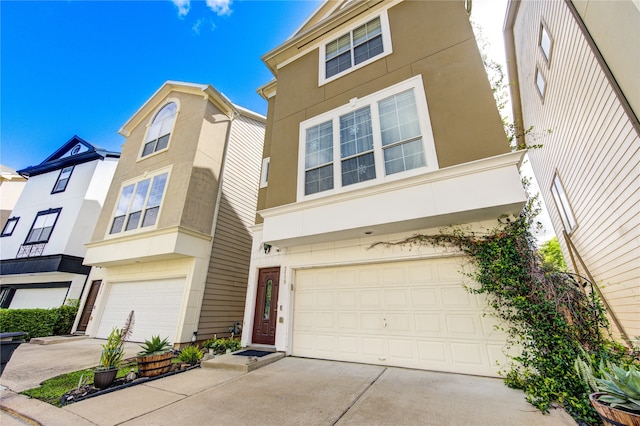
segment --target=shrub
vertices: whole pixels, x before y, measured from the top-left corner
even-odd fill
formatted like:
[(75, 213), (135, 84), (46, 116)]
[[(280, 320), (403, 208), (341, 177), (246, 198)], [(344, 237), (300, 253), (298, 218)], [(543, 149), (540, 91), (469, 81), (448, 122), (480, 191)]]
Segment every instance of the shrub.
[(188, 363), (193, 365), (200, 361), (204, 355), (202, 351), (196, 346), (187, 346), (181, 350), (180, 355), (179, 353), (178, 359), (182, 362)]
[(241, 347), (240, 341), (235, 339), (225, 338), (220, 338), (218, 339), (209, 339), (203, 343), (203, 348), (207, 348), (212, 349), (215, 354), (221, 354), (225, 353), (228, 348), (233, 352), (239, 350)]
[(0, 332), (17, 332), (22, 331), (27, 333), (26, 339), (56, 335), (70, 334), (78, 309), (79, 308), (72, 306), (66, 305), (58, 308), (48, 309), (0, 309)]

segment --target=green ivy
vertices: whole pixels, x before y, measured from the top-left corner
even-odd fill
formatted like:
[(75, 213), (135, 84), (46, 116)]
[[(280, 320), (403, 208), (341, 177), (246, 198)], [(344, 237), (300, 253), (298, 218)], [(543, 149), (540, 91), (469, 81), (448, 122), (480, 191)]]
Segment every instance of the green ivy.
[(608, 322), (601, 302), (594, 291), (588, 291), (590, 283), (580, 277), (563, 271), (553, 265), (542, 261), (532, 231), (538, 225), (534, 219), (538, 212), (537, 200), (529, 201), (519, 218), (502, 223), (494, 229), (481, 234), (457, 228), (442, 230), (436, 235), (417, 235), (398, 242), (373, 244), (385, 246), (402, 245), (427, 245), (454, 248), (467, 255), (473, 271), (464, 275), (480, 285), (466, 286), (468, 292), (485, 295), (492, 312), (501, 320), (507, 334), (507, 347), (520, 347), (522, 352), (510, 357), (510, 364), (503, 367), (502, 373), (508, 386), (523, 390), (529, 402), (545, 413), (555, 405), (561, 405), (578, 421), (590, 424), (599, 424), (599, 417), (588, 401), (589, 390), (573, 367), (575, 359), (584, 351), (595, 356), (614, 360), (628, 357), (625, 348), (615, 343), (608, 332)]

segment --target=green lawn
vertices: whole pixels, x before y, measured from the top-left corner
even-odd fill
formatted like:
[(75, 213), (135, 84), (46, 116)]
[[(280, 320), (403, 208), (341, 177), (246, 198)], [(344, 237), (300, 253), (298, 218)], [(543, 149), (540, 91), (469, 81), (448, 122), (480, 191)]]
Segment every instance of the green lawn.
[[(93, 383), (93, 372), (95, 368), (90, 368), (60, 375), (44, 381), (39, 387), (26, 390), (20, 393), (28, 396), (48, 403), (59, 407), (63, 395), (72, 389), (84, 384)], [(132, 369), (137, 372), (137, 367), (135, 362), (121, 366), (117, 375), (118, 378), (126, 376)]]

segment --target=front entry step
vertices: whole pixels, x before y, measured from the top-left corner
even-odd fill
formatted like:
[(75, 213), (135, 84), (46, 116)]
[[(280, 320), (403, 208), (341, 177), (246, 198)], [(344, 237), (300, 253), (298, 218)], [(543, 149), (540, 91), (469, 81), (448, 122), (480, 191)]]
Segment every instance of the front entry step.
[[(246, 372), (252, 371), (281, 359), (286, 355), (282, 352), (273, 352), (260, 357), (253, 356), (235, 355), (232, 353), (221, 355), (201, 362), (201, 368), (210, 368), (232, 370)], [(246, 349), (244, 349), (235, 353), (238, 353), (246, 351)]]

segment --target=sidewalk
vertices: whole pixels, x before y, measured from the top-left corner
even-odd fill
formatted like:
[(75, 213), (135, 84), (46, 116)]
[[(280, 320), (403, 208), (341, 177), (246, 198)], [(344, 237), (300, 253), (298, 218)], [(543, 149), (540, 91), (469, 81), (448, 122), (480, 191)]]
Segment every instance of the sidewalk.
[[(574, 421), (562, 410), (552, 410), (551, 415), (544, 415), (525, 402), (523, 393), (507, 387), (498, 379), (349, 363), (288, 357), (249, 373), (231, 370), (200, 368), (85, 400), (60, 408), (6, 390), (0, 391), (0, 423), (4, 426), (31, 424), (56, 425), (180, 425), (186, 424), (247, 425), (409, 425), (424, 424), (447, 425), (575, 425)], [(4, 410), (11, 410), (25, 417), (15, 417)], [(31, 418), (38, 423), (28, 423)]]

